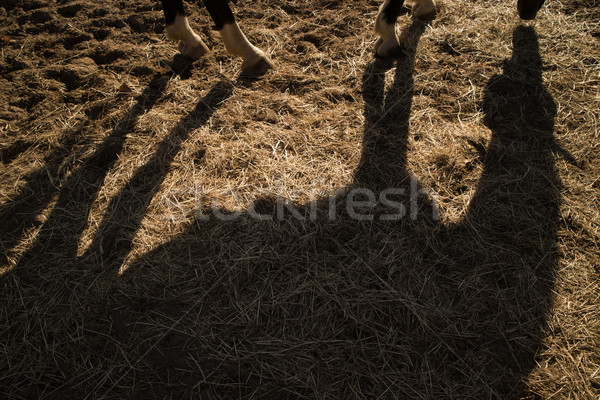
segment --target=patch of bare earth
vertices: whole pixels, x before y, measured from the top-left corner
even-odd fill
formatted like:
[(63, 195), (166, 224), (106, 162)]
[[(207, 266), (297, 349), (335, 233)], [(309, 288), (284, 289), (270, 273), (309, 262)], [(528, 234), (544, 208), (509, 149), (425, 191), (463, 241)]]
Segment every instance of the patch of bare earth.
[(14, 399), (352, 398), (593, 399), (600, 397), (600, 233), (599, 198), (600, 50), (597, 1), (548, 1), (533, 23), (520, 23), (514, 1), (440, 1), (437, 18), (429, 23), (401, 15), (397, 27), (405, 52), (394, 60), (374, 60), (372, 26), (380, 1), (323, 0), (239, 1), (234, 10), (249, 38), (273, 57), (277, 69), (254, 81), (239, 79), (241, 61), (228, 56), (204, 9), (186, 3), (192, 23), (213, 51), (192, 64), (176, 54), (176, 45), (166, 40), (159, 1), (94, 2), (87, 0), (4, 0), (0, 4), (0, 332), (0, 397)]

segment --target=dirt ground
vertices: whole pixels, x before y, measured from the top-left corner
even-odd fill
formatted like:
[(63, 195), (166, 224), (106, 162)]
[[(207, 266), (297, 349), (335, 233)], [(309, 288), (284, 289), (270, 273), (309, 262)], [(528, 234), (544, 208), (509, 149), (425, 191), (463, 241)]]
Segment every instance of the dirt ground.
[(252, 81), (239, 76), (241, 61), (228, 55), (204, 8), (186, 2), (191, 24), (212, 50), (195, 63), (182, 58), (166, 35), (159, 1), (1, 0), (0, 20), (0, 399), (352, 399), (596, 399), (600, 397), (600, 3), (595, 0), (548, 0), (533, 23), (518, 20), (515, 1), (440, 0), (434, 21), (413, 20), (406, 9), (396, 25), (404, 50), (395, 60), (373, 58), (373, 24), (379, 0), (239, 0), (233, 9), (249, 39), (271, 56), (277, 68)]

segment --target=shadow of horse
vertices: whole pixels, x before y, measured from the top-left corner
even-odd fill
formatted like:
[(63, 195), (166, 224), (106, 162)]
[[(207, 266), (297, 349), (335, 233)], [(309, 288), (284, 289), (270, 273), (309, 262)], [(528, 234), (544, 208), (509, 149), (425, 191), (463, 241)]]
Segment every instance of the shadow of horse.
[[(534, 29), (520, 26), (514, 30), (512, 58), (505, 63), (503, 74), (492, 77), (485, 88), (482, 108), (492, 137), (485, 154), (485, 167), (466, 216), (460, 222), (447, 226), (438, 221), (435, 201), (406, 168), (409, 121), (413, 91), (413, 66), (418, 40), (426, 27), (417, 21), (402, 33), (407, 53), (395, 61), (394, 84), (386, 91), (384, 74), (394, 66), (390, 61), (376, 60), (367, 67), (363, 81), (365, 123), (363, 151), (353, 184), (337, 195), (297, 207), (268, 197), (256, 200), (251, 211), (224, 221), (225, 210), (200, 217), (186, 232), (142, 257), (129, 268), (121, 283), (147, 295), (158, 290), (170, 292), (186, 324), (190, 358), (204, 360), (194, 386), (217, 395), (233, 384), (231, 395), (250, 394), (272, 398), (299, 395), (344, 398), (518, 398), (524, 380), (532, 369), (544, 334), (556, 264), (556, 236), (560, 186), (553, 159), (555, 103), (542, 85), (541, 60)], [(166, 285), (158, 289), (145, 276), (164, 276)], [(164, 355), (174, 348), (165, 342), (158, 346)], [(200, 294), (194, 301), (178, 292)], [(213, 239), (226, 234), (227, 241)]]
[[(505, 63), (503, 74), (492, 77), (485, 88), (483, 103), (484, 122), (492, 132), (480, 181), (463, 221), (449, 225), (440, 223), (434, 195), (419, 184), (406, 165), (415, 53), (425, 25), (417, 20), (402, 32), (406, 53), (394, 61), (375, 60), (365, 69), (363, 84), (365, 123), (362, 156), (352, 184), (333, 196), (302, 205), (290, 204), (268, 196), (258, 199), (247, 212), (227, 218), (228, 212), (219, 208), (198, 216), (188, 230), (132, 262), (121, 278), (92, 300), (90, 315), (103, 315), (103, 322), (85, 320), (99, 335), (86, 338), (88, 343), (126, 353), (130, 367), (108, 368), (105, 377), (95, 377), (93, 391), (114, 392), (128, 386), (130, 396), (178, 394), (205, 398), (513, 398), (522, 395), (522, 383), (532, 369), (544, 335), (557, 261), (556, 236), (561, 186), (553, 163), (555, 104), (542, 83), (542, 65), (535, 31), (530, 27), (517, 26), (513, 36), (513, 57)], [(131, 239), (177, 148), (165, 147), (133, 178), (127, 190), (116, 197), (99, 235), (115, 230), (110, 221), (121, 221), (126, 231), (111, 234), (127, 245), (115, 248), (108, 261), (119, 265), (127, 256)], [(135, 387), (135, 373), (157, 376), (154, 386)], [(208, 109), (198, 108), (203, 124), (219, 102), (212, 102)], [(98, 264), (98, 260), (87, 254), (75, 265)], [(164, 165), (158, 178), (147, 175), (154, 164)], [(386, 90), (385, 75), (395, 67), (393, 84)], [(128, 351), (123, 343), (151, 343)], [(174, 131), (183, 136), (190, 129), (185, 122)], [(18, 279), (24, 264), (11, 273)]]

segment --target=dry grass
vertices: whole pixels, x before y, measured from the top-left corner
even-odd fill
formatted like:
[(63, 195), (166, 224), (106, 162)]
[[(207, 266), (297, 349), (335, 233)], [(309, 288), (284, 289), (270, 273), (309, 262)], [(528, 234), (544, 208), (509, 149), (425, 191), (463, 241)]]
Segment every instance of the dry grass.
[[(116, 2), (5, 0), (0, 7), (0, 51), (0, 155), (1, 307), (0, 312), (0, 397), (15, 399), (267, 398), (594, 399), (600, 396), (600, 264), (599, 235), (600, 8), (596, 0), (548, 2), (533, 23), (519, 27), (514, 2), (446, 0), (430, 25), (401, 16), (398, 26), (407, 53), (393, 61), (373, 60), (371, 29), (379, 1), (239, 1), (237, 12), (249, 37), (272, 56), (278, 69), (253, 82), (238, 79), (240, 61), (227, 56), (204, 11), (187, 5), (193, 22), (214, 51), (191, 65), (176, 55), (173, 43), (165, 42), (159, 3), (146, 0)], [(384, 220), (395, 204), (362, 207), (374, 220), (357, 221), (345, 207), (357, 187), (377, 194), (389, 187), (406, 190), (391, 200), (404, 203), (408, 214), (398, 220)], [(423, 193), (415, 204), (409, 201), (410, 185)], [(288, 205), (282, 219), (276, 214), (283, 198)], [(257, 221), (251, 210), (274, 218)], [(220, 220), (214, 212), (227, 213), (229, 221)]]

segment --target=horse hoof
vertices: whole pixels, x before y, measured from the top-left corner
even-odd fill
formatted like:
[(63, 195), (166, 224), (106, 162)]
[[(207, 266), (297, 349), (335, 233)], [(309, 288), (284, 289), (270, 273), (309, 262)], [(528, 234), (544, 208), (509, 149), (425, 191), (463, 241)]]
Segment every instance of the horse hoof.
[(264, 54), (260, 54), (258, 57), (250, 59), (245, 60), (242, 64), (242, 75), (247, 76), (259, 76), (263, 75), (271, 69), (274, 69), (274, 65), (272, 61)]
[(180, 41), (178, 45), (178, 49), (181, 54), (185, 57), (191, 60), (196, 60), (204, 55), (209, 52), (208, 47), (201, 41), (195, 42), (191, 44), (187, 44), (183, 41)]
[(383, 39), (379, 38), (375, 44), (375, 58), (394, 58), (398, 57), (403, 54), (402, 47), (396, 42), (391, 41), (390, 43), (384, 43)]
[(415, 18), (426, 20), (431, 20), (435, 19), (436, 15), (436, 9), (435, 5), (432, 1), (431, 3), (420, 5), (417, 3), (414, 4), (411, 10), (411, 15)]

